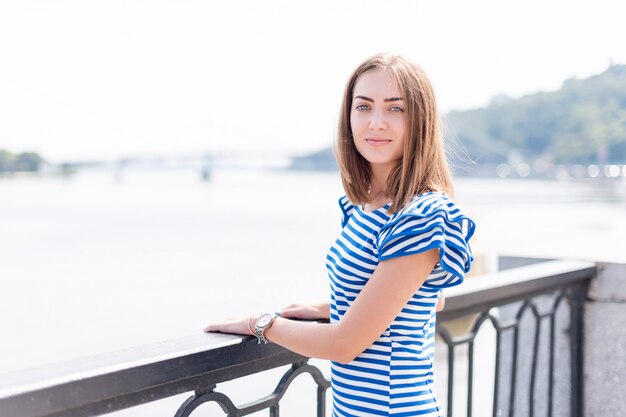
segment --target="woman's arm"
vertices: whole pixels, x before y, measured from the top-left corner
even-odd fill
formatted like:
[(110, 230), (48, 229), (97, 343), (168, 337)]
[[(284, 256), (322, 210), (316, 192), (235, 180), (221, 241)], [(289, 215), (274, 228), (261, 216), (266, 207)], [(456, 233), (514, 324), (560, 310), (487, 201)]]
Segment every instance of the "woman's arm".
[[(344, 363), (350, 362), (368, 347), (381, 335), (427, 278), (439, 259), (437, 248), (426, 252), (394, 258), (380, 262), (376, 270), (346, 313), (338, 323), (326, 324), (294, 321), (277, 317), (274, 323), (265, 333), (267, 339), (297, 353), (305, 356), (332, 360)], [(249, 334), (247, 319), (238, 319), (215, 324), (207, 327), (204, 331), (222, 331)]]
[(442, 311), (445, 307), (445, 296), (443, 292), (440, 295), (439, 299), (436, 306), (436, 312), (438, 312)]

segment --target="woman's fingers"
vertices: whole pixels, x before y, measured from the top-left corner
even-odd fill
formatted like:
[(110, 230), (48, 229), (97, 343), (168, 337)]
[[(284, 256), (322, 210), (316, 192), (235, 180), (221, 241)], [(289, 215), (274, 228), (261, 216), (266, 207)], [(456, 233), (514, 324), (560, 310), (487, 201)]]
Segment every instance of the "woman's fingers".
[(209, 325), (204, 328), (204, 332), (211, 332), (216, 331), (218, 332), (224, 330), (225, 326), (223, 324), (219, 323), (214, 323)]
[(220, 331), (224, 330), (226, 327), (224, 324), (216, 323), (212, 324), (211, 324), (204, 328), (204, 332), (207, 332)]
[(311, 319), (320, 318), (320, 313), (318, 309), (315, 305), (306, 305), (296, 304), (291, 307), (287, 307), (281, 311), (281, 316), (285, 318)]
[(281, 310), (281, 316), (287, 318), (308, 318), (311, 314), (311, 308), (307, 306), (298, 305), (300, 306), (291, 307)]
[(302, 305), (300, 304), (289, 304), (289, 305), (283, 308), (280, 312), (281, 317), (288, 318), (295, 318), (298, 313), (302, 309)]
[(225, 333), (246, 334), (250, 334), (248, 323), (249, 317), (238, 318), (228, 319), (223, 321), (210, 324), (204, 328), (204, 332), (220, 332)]

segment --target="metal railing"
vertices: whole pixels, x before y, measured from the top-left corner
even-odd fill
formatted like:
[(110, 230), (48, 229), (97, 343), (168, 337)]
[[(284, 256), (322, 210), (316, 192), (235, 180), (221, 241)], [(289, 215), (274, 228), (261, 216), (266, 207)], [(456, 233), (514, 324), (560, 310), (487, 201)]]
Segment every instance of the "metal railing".
[[(317, 416), (325, 416), (325, 400), (329, 382), (318, 369), (308, 363), (306, 358), (272, 344), (258, 345), (252, 337), (215, 334), (199, 334), (192, 337), (0, 375), (0, 417), (88, 416), (104, 414), (188, 392), (193, 393), (180, 407), (175, 417), (189, 416), (201, 403), (216, 402), (228, 416), (244, 416), (267, 408), (272, 416), (278, 416), (280, 400), (294, 378), (303, 373), (311, 374), (317, 386)], [(590, 263), (562, 261), (550, 261), (468, 280), (464, 285), (446, 291), (446, 309), (439, 314), (437, 331), (447, 349), (447, 414), (452, 417), (459, 385), (454, 378), (459, 364), (455, 350), (468, 345), (465, 399), (467, 417), (471, 416), (474, 409), (474, 397), (480, 390), (473, 387), (477, 373), (474, 367), (476, 337), (486, 323), (492, 323), (496, 333), (496, 347), (492, 415), (516, 417), (523, 415), (533, 416), (539, 396), (546, 399), (551, 417), (555, 401), (555, 375), (563, 373), (556, 368), (555, 349), (564, 347), (558, 344), (557, 329), (563, 315), (559, 313), (566, 303), (569, 307), (566, 322), (569, 356), (567, 388), (572, 416), (582, 416), (582, 302), (589, 282), (595, 273), (595, 265)], [(254, 402), (237, 406), (225, 394), (215, 391), (217, 384), (289, 364), (293, 365), (278, 383), (273, 393)], [(532, 352), (530, 356), (530, 390), (526, 389), (527, 400), (520, 400), (525, 384), (520, 383), (523, 372), (522, 336), (531, 315), (536, 324), (548, 320), (550, 324), (546, 337), (539, 324), (535, 326)], [(540, 354), (541, 339), (547, 337), (550, 353), (547, 360), (548, 378), (543, 384), (539, 382), (544, 356)], [(464, 317), (474, 317), (467, 333), (454, 334), (447, 326)], [(544, 312), (545, 297), (553, 297), (551, 308)], [(503, 354), (508, 345), (513, 350), (510, 357)], [(545, 386), (547, 391), (539, 391), (539, 386)], [(513, 338), (505, 335), (513, 331)]]
[[(589, 284), (596, 272), (594, 264), (560, 261), (547, 261), (528, 266), (509, 270), (467, 281), (464, 285), (448, 290), (446, 309), (440, 313), (437, 332), (447, 350), (447, 415), (451, 417), (457, 404), (454, 395), (460, 391), (463, 395), (465, 408), (458, 415), (474, 416), (554, 416), (557, 407), (560, 415), (579, 417), (583, 414), (583, 306)], [(482, 349), (493, 350), (493, 373), (478, 375), (474, 365), (477, 354), (475, 347), (477, 336), (486, 326), (491, 326), (492, 337), (482, 342)], [(490, 407), (482, 405), (481, 412), (475, 413), (475, 383), (476, 379), (485, 382), (478, 387), (492, 386)], [(464, 381), (454, 377), (458, 358), (455, 351), (461, 347), (466, 347)], [(448, 327), (458, 321), (465, 321), (465, 329), (452, 334)], [(559, 396), (555, 395), (555, 387), (559, 387)], [(439, 348), (438, 355), (444, 354)]]

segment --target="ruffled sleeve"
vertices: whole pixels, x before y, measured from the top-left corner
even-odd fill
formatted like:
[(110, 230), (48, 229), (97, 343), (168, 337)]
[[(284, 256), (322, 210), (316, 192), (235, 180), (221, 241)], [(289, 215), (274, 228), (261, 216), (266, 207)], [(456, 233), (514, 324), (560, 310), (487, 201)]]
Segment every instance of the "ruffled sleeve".
[(339, 199), (338, 203), (341, 209), (342, 213), (341, 225), (344, 227), (348, 221), (349, 217), (351, 216), (355, 206), (349, 200), (347, 196), (343, 196)]
[(439, 253), (439, 262), (424, 284), (431, 287), (442, 288), (460, 284), (463, 280), (465, 274), (469, 271), (473, 256), (469, 243), (475, 228), (474, 222), (461, 211), (445, 194), (433, 192), (416, 197), (405, 209), (395, 215), (381, 230), (377, 238), (378, 258), (382, 261), (396, 257), (420, 253), (437, 247)]

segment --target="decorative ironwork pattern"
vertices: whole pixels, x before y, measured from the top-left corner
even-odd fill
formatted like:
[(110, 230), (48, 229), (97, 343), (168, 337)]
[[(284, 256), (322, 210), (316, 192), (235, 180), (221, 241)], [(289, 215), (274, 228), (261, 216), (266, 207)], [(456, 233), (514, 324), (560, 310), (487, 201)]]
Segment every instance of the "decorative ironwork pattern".
[[(465, 413), (466, 417), (472, 417), (474, 411), (475, 347), (476, 338), (485, 323), (490, 323), (495, 331), (495, 371), (493, 377), (493, 388), (492, 417), (502, 416), (517, 417), (524, 415), (534, 417), (539, 406), (537, 399), (537, 387), (540, 381), (538, 374), (540, 369), (544, 370), (545, 377), (542, 382), (546, 391), (541, 394), (544, 401), (544, 411), (540, 415), (555, 416), (555, 362), (558, 339), (557, 331), (559, 326), (564, 330), (562, 336), (567, 342), (570, 361), (569, 390), (569, 416), (582, 416), (582, 325), (583, 302), (587, 289), (587, 282), (563, 287), (555, 292), (524, 298), (514, 303), (498, 306), (488, 305), (476, 316), (470, 329), (466, 334), (452, 335), (445, 322), (439, 323), (436, 332), (448, 349), (447, 360), (447, 416), (452, 417), (455, 403), (455, 391), (461, 388), (453, 386), (455, 379), (456, 349), (462, 346), (467, 346), (467, 379), (466, 384), (467, 400)], [(503, 353), (508, 344), (511, 352), (509, 363), (505, 368)], [(528, 386), (520, 385), (521, 373), (525, 370), (528, 375)], [(530, 358), (522, 358), (521, 351), (530, 344)], [(559, 318), (561, 310), (566, 303), (568, 315), (566, 318)], [(547, 354), (541, 355), (539, 350), (543, 342), (547, 345)], [(529, 344), (522, 343), (522, 335), (531, 340)], [(512, 332), (508, 339), (512, 339), (507, 343), (505, 336)], [(503, 388), (507, 388), (507, 392), (503, 392)], [(544, 329), (546, 321), (548, 328)]]
[(330, 386), (330, 382), (323, 375), (319, 369), (309, 364), (305, 361), (295, 363), (283, 376), (272, 394), (253, 402), (244, 405), (239, 408), (235, 406), (229, 397), (219, 392), (215, 392), (216, 385), (209, 386), (206, 391), (196, 390), (195, 394), (186, 400), (176, 413), (174, 417), (189, 417), (194, 410), (202, 404), (209, 402), (214, 402), (218, 404), (227, 415), (229, 417), (239, 417), (248, 415), (268, 408), (270, 412), (270, 417), (279, 417), (279, 402), (285, 393), (292, 381), (300, 374), (307, 373), (311, 375), (317, 385), (317, 417), (324, 417), (326, 409), (326, 391)]

